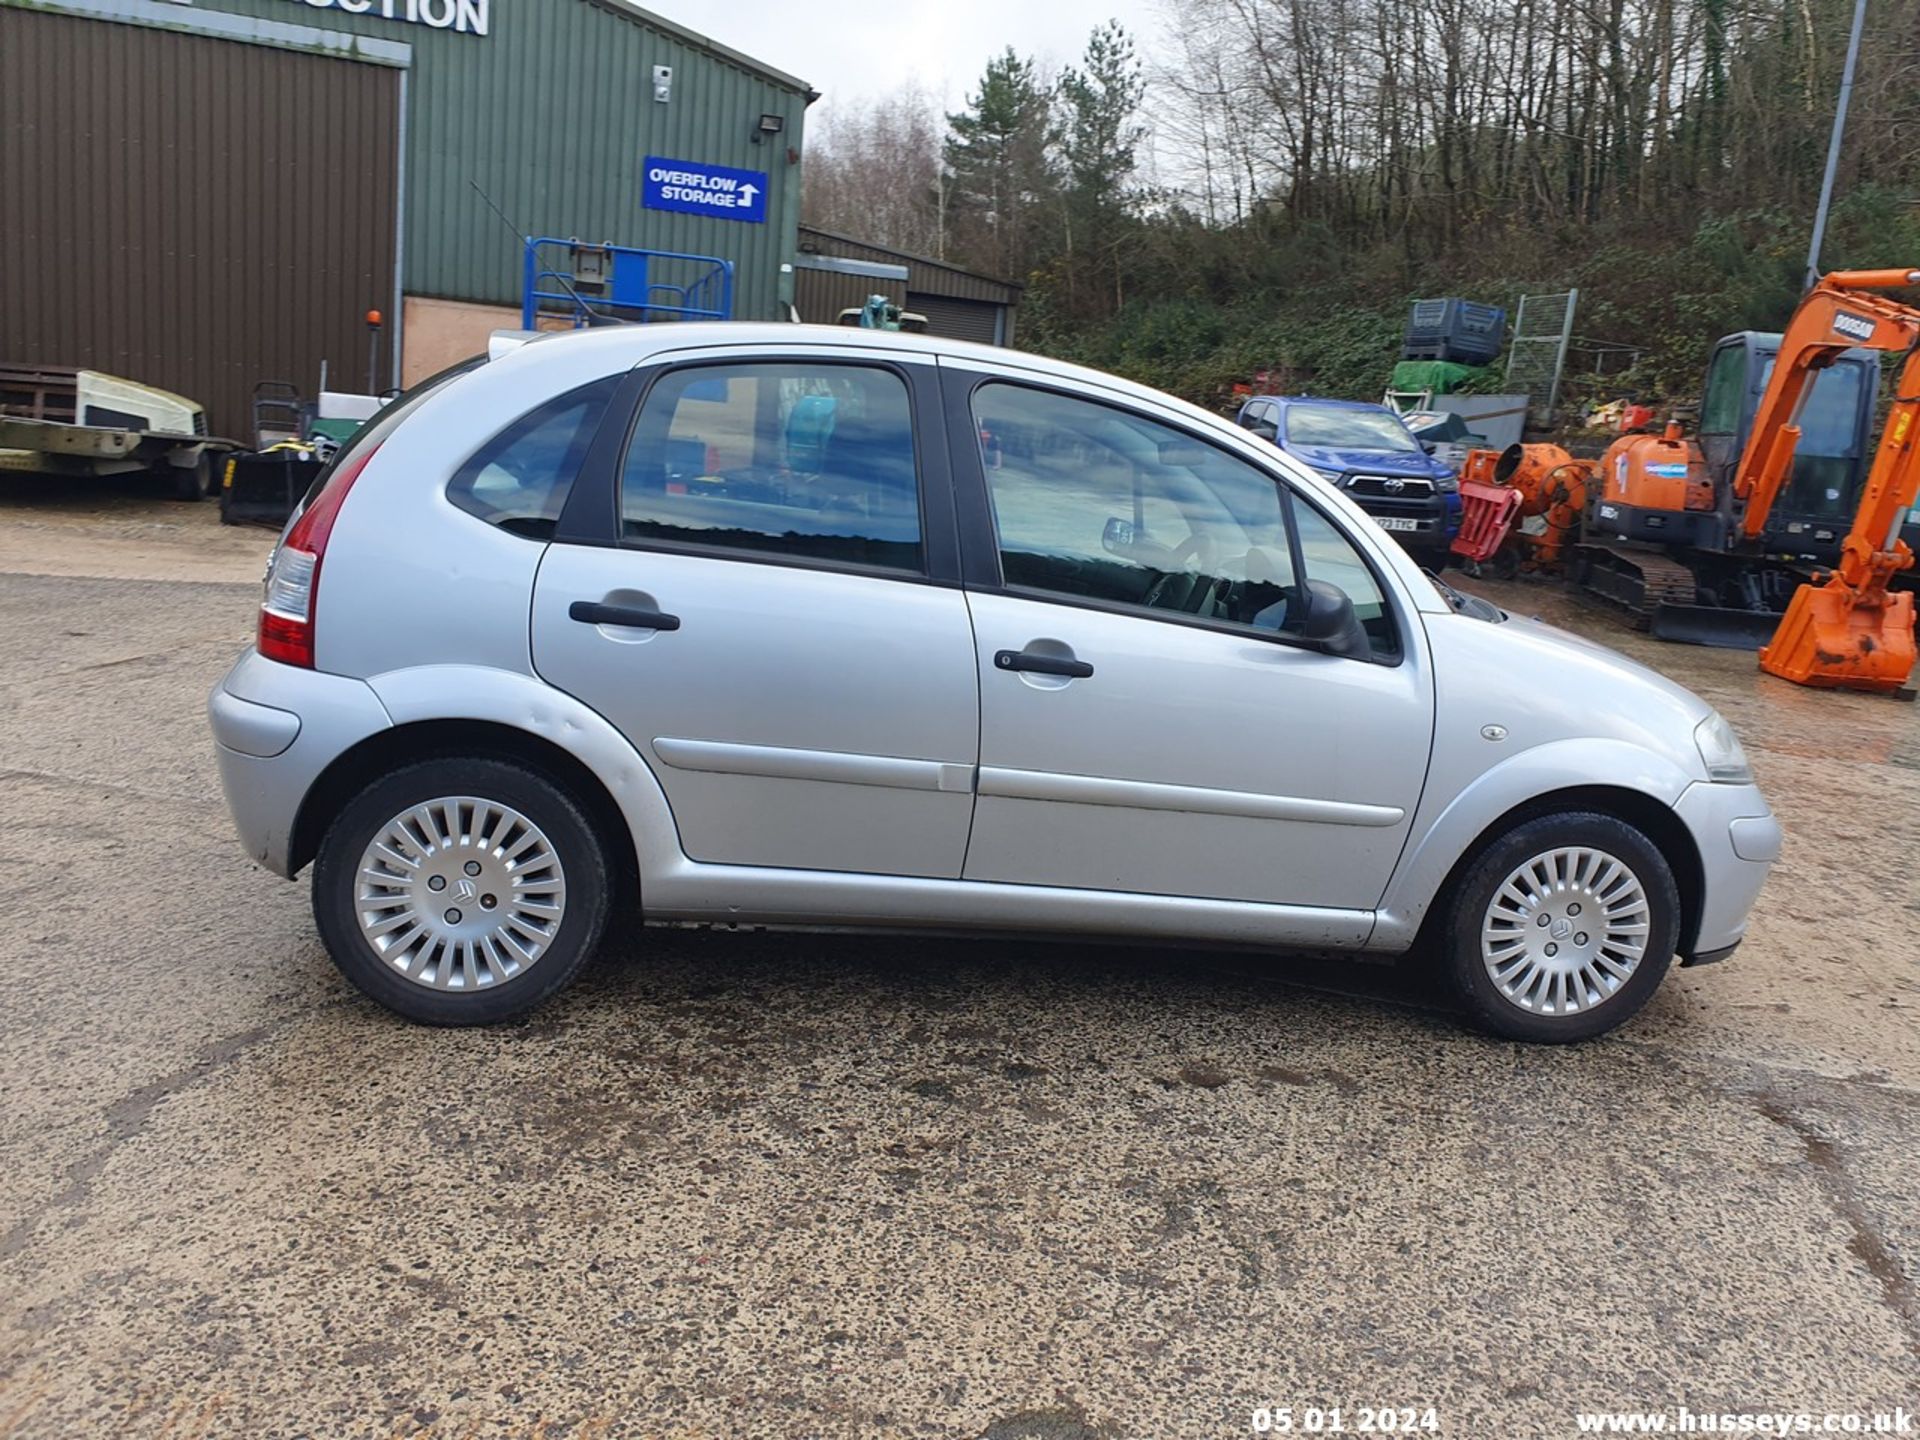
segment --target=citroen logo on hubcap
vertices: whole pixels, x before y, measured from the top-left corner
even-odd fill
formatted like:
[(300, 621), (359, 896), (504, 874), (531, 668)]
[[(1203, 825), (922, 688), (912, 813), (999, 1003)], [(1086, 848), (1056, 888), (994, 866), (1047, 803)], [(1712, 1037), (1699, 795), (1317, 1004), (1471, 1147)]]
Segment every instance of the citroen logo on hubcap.
[(456, 896), (463, 902), (471, 902), (477, 897), (478, 893), (477, 887), (468, 879), (460, 879), (454, 886)]
[(1572, 931), (1571, 921), (1563, 918), (1555, 921), (1551, 926), (1550, 933), (1556, 940), (1565, 939)]

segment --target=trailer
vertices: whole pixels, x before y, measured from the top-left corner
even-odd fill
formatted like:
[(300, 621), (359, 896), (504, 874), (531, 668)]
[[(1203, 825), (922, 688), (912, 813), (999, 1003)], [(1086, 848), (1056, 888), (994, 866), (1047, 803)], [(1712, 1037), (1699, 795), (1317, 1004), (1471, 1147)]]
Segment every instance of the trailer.
[(240, 447), (237, 442), (207, 435), (204, 411), (196, 402), (153, 386), (86, 369), (0, 363), (0, 471), (86, 478), (145, 473), (161, 481), (175, 498), (197, 502), (214, 492), (214, 456)]

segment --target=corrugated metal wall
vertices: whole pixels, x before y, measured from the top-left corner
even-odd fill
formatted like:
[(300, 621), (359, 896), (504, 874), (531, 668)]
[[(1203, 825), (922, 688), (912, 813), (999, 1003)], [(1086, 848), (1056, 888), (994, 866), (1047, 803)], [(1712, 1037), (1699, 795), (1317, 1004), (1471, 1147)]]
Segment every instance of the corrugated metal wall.
[[(404, 286), (410, 294), (517, 305), (520, 297), (520, 245), (472, 188), (476, 181), (524, 232), (720, 256), (736, 264), (735, 315), (750, 320), (780, 316), (781, 266), (793, 254), (799, 185), (797, 157), (803, 142), (805, 93), (704, 51), (612, 0), (490, 0), (486, 36), (380, 18), (286, 0), (210, 0), (201, 6), (411, 44)], [(771, 179), (767, 222), (758, 224), (643, 209), (642, 162), (647, 154), (766, 171)], [(670, 103), (654, 102), (650, 71), (659, 63), (675, 68)], [(762, 112), (782, 115), (785, 131), (760, 144), (750, 140)]]
[(93, 367), (174, 390), (203, 403), (213, 432), (244, 438), (254, 383), (284, 377), (312, 391), (318, 359), (330, 359), (338, 388), (364, 388), (367, 359), (366, 310), (392, 308), (399, 74), (394, 68), (128, 25), (0, 6), (0, 360)]
[(909, 268), (907, 287), (911, 292), (1007, 305), (1017, 304), (1022, 286), (930, 259), (886, 248), (850, 237), (810, 227), (800, 227), (797, 240), (803, 252), (905, 265)]
[(905, 305), (907, 293), (905, 280), (850, 275), (802, 266), (797, 270), (795, 304), (802, 320), (809, 323), (835, 324), (842, 309), (862, 306), (871, 295), (883, 294), (896, 304)]

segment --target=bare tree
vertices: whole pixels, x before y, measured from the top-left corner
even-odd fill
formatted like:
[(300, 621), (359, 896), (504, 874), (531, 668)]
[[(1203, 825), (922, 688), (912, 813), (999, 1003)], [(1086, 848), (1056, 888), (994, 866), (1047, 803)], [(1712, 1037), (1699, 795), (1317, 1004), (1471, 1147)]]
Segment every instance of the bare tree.
[(806, 224), (912, 253), (944, 258), (948, 247), (947, 185), (942, 164), (945, 125), (939, 106), (924, 90), (910, 83), (867, 105), (841, 106), (827, 113), (809, 133), (801, 216)]

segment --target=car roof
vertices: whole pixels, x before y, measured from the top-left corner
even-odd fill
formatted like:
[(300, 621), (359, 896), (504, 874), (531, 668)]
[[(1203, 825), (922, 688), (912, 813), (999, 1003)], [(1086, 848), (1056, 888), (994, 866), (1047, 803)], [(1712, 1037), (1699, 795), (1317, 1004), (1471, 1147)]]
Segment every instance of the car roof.
[(539, 365), (543, 355), (595, 353), (608, 370), (630, 368), (673, 352), (732, 347), (801, 350), (811, 347), (899, 351), (902, 359), (944, 357), (1071, 384), (1088, 385), (1178, 410), (1211, 428), (1239, 432), (1222, 416), (1165, 392), (1107, 372), (1022, 350), (913, 332), (882, 331), (848, 326), (768, 321), (701, 321), (611, 325), (553, 332), (495, 331), (490, 351), (492, 363)]
[(569, 367), (582, 359), (601, 374), (672, 358), (675, 354), (738, 348), (768, 352), (801, 352), (813, 347), (865, 352), (896, 351), (902, 361), (946, 358), (1017, 378), (1040, 379), (1072, 388), (1142, 401), (1180, 414), (1205, 429), (1244, 441), (1244, 433), (1226, 417), (1169, 393), (1107, 372), (1022, 350), (913, 332), (883, 331), (850, 326), (768, 321), (700, 321), (610, 325), (539, 333), (514, 330), (493, 331), (486, 368), (540, 366), (565, 356)]
[(1066, 378), (1098, 378), (1111, 385), (1117, 377), (1026, 351), (912, 332), (873, 330), (850, 326), (766, 321), (709, 321), (611, 325), (534, 334), (520, 331), (494, 332), (506, 351), (534, 354), (559, 346), (602, 349), (610, 363), (638, 364), (666, 352), (724, 346), (805, 348), (819, 346), (899, 349), (905, 355), (945, 355), (1056, 373)]

